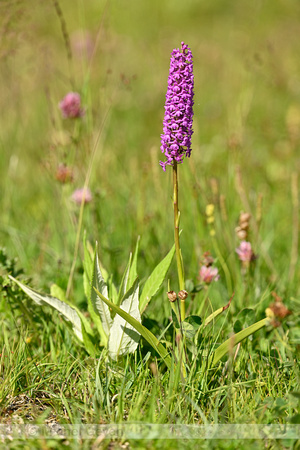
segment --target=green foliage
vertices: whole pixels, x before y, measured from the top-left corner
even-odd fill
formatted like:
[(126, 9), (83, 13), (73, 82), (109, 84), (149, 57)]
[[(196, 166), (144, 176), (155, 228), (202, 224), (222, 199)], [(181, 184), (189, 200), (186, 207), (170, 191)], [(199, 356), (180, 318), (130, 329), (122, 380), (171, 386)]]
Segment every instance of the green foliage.
[(109, 334), (112, 323), (112, 318), (109, 310), (107, 307), (96, 294), (95, 288), (101, 291), (105, 297), (108, 295), (108, 289), (101, 272), (98, 260), (97, 245), (94, 255), (93, 271), (93, 275), (91, 281), (91, 288), (89, 292), (88, 303), (91, 305), (89, 310), (93, 311), (93, 316), (95, 316), (95, 324), (97, 325), (98, 331), (105, 343), (107, 343), (107, 338)]
[[(47, 295), (43, 295), (25, 285), (13, 277), (9, 275), (9, 278), (17, 284), (37, 305), (45, 304), (51, 307), (57, 311), (63, 316), (66, 321), (70, 323), (75, 334), (80, 340), (83, 340), (82, 332), (81, 323), (80, 317), (76, 308), (69, 305), (64, 301), (59, 300), (58, 298)], [(55, 293), (57, 291), (54, 287)]]
[[(108, 348), (109, 357), (116, 360), (121, 356), (135, 351), (139, 341), (140, 333), (166, 360), (166, 364), (171, 367), (166, 353), (153, 334), (141, 325), (140, 307), (144, 309), (154, 295), (159, 290), (169, 268), (174, 254), (174, 247), (153, 272), (146, 281), (143, 291), (142, 304), (139, 295), (139, 283), (137, 278), (132, 282), (133, 278), (137, 273), (138, 240), (133, 260), (131, 254), (123, 275), (116, 304), (108, 300), (108, 288), (101, 271), (98, 256), (97, 245), (94, 253), (92, 266), (91, 253), (88, 249), (88, 244), (84, 235), (84, 267), (83, 282), (84, 290), (87, 295), (88, 308), (99, 335), (99, 344)], [(78, 308), (69, 303), (63, 290), (58, 285), (51, 285), (51, 296), (40, 294), (10, 275), (8, 277), (15, 283), (38, 305), (46, 304), (58, 312), (71, 326), (77, 338), (83, 343), (86, 350), (90, 355), (95, 357), (99, 350), (95, 342), (94, 334), (88, 321)]]
[(130, 324), (137, 332), (143, 336), (145, 340), (149, 342), (149, 343), (159, 354), (163, 359), (169, 369), (171, 368), (170, 359), (165, 348), (148, 329), (143, 326), (138, 320), (126, 311), (114, 304), (107, 299), (98, 291), (97, 294), (101, 297), (102, 301), (106, 304), (117, 314)]
[[(136, 333), (135, 328), (127, 321), (127, 317), (123, 318), (119, 315), (115, 315), (112, 325), (110, 329), (108, 347), (110, 358), (116, 359), (120, 356), (128, 353), (132, 353), (136, 350), (140, 337), (139, 333)], [(124, 295), (121, 302), (121, 309), (130, 317), (134, 318), (139, 323), (141, 323), (141, 318), (139, 310), (139, 284), (137, 279), (130, 289)], [(112, 310), (114, 312), (113, 307)]]
[(159, 263), (147, 280), (144, 286), (140, 300), (140, 311), (143, 312), (146, 308), (152, 297), (157, 293), (161, 286), (163, 282), (170, 267), (175, 251), (175, 245), (172, 248), (162, 261)]
[(253, 324), (245, 329), (234, 335), (226, 341), (219, 346), (211, 358), (212, 365), (214, 365), (227, 353), (235, 347), (239, 343), (257, 331), (269, 324), (269, 319), (265, 318), (258, 322)]

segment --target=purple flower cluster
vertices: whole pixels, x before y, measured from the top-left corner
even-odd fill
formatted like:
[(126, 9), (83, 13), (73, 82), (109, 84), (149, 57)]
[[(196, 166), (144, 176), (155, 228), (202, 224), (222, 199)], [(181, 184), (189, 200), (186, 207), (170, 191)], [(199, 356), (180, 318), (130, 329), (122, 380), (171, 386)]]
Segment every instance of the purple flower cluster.
[(182, 163), (184, 156), (189, 157), (191, 152), (191, 137), (193, 132), (192, 128), (193, 110), (194, 82), (192, 53), (188, 46), (181, 42), (181, 49), (174, 49), (171, 55), (170, 67), (168, 81), (168, 86), (165, 105), (165, 114), (163, 124), (163, 133), (161, 136), (161, 150), (165, 155), (167, 159), (165, 162), (160, 161), (160, 164), (165, 172), (167, 164), (173, 166), (174, 160), (178, 164)]

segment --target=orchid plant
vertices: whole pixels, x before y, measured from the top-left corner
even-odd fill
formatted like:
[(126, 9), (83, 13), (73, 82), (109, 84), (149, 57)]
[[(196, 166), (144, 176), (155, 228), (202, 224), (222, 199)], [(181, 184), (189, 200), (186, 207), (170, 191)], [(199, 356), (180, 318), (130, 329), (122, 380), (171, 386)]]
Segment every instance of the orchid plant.
[[(83, 281), (85, 294), (87, 298), (89, 316), (94, 326), (76, 306), (68, 301), (62, 289), (56, 285), (51, 286), (51, 295), (40, 294), (11, 276), (9, 277), (38, 305), (46, 304), (57, 310), (71, 327), (75, 335), (82, 343), (91, 356), (98, 356), (100, 348), (106, 348), (110, 358), (116, 360), (126, 354), (135, 352), (141, 335), (160, 356), (169, 370), (173, 361), (180, 371), (184, 379), (198, 354), (195, 348), (199, 337), (207, 325), (230, 306), (231, 299), (204, 320), (198, 315), (187, 316), (185, 303), (188, 296), (184, 275), (184, 268), (180, 244), (180, 223), (178, 173), (178, 168), (183, 162), (185, 156), (190, 158), (193, 114), (194, 92), (193, 58), (190, 48), (182, 42), (180, 49), (174, 49), (171, 54), (171, 58), (162, 134), (161, 139), (161, 149), (167, 159), (159, 163), (165, 172), (168, 166), (172, 166), (173, 176), (174, 241), (174, 246), (153, 271), (141, 290), (139, 281), (137, 267), (139, 244), (139, 238), (134, 253), (130, 255), (119, 289), (117, 289), (111, 278), (99, 261), (97, 243), (94, 250), (84, 237), (84, 270)], [(167, 297), (170, 301), (172, 321), (178, 344), (177, 350), (172, 349), (172, 343), (163, 342), (144, 326), (142, 317), (149, 303), (155, 296), (165, 280), (174, 255), (176, 256), (179, 292), (169, 289)], [(227, 352), (247, 337), (270, 323), (270, 318), (265, 318), (239, 332), (208, 353), (206, 364), (215, 366)], [(208, 263), (201, 268), (201, 277), (205, 283), (219, 278), (218, 271)], [(71, 99), (65, 99), (65, 103), (60, 105), (62, 109), (69, 105)], [(75, 104), (79, 106), (77, 96)], [(78, 115), (83, 112), (78, 108)]]

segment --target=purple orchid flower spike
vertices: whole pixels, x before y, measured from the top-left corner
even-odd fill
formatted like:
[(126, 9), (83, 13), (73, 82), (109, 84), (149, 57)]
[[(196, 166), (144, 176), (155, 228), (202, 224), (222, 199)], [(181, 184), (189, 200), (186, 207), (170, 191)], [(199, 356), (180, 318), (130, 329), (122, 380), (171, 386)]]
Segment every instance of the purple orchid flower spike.
[(166, 160), (159, 163), (165, 172), (167, 164), (173, 166), (174, 160), (178, 164), (182, 163), (184, 156), (189, 157), (191, 153), (191, 137), (193, 132), (192, 128), (193, 110), (194, 82), (192, 54), (190, 48), (182, 42), (181, 49), (174, 49), (171, 55), (170, 67), (168, 81), (168, 86), (165, 105), (165, 114), (163, 124), (163, 133), (161, 136), (161, 151), (165, 154)]

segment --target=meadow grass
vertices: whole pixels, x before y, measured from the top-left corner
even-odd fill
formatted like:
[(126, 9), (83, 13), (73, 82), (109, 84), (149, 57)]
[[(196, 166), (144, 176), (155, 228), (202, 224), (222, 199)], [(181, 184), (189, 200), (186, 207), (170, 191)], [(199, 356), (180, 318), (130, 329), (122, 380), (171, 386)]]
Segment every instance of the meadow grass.
[[(199, 263), (205, 251), (210, 251), (216, 259), (220, 280), (201, 290), (187, 306), (191, 313), (206, 315), (225, 304), (235, 291), (231, 307), (203, 334), (201, 348), (221, 342), (241, 327), (250, 325), (249, 318), (238, 314), (247, 306), (253, 321), (263, 319), (275, 291), (292, 312), (280, 327), (260, 331), (241, 345), (236, 356), (233, 351), (216, 367), (206, 371), (197, 364), (184, 384), (171, 374), (143, 340), (136, 353), (114, 362), (102, 350), (92, 359), (73, 337), (59, 316), (46, 308), (38, 309), (17, 289), (12, 296), (3, 288), (0, 299), (0, 423), (55, 423), (70, 424), (147, 423), (158, 424), (255, 423), (260, 424), (299, 423), (299, 400), (291, 393), (299, 391), (299, 268), (298, 251), (299, 219), (300, 120), (299, 3), (290, 1), (241, 2), (215, 1), (101, 1), (27, 2), (14, 0), (1, 2), (1, 71), (0, 246), (6, 249), (0, 256), (0, 280), (5, 284), (7, 272), (19, 276), (41, 292), (48, 293), (53, 282), (67, 290), (77, 235), (80, 239), (69, 299), (82, 309), (86, 309), (82, 278), (82, 237), (84, 229), (91, 244), (98, 240), (100, 261), (113, 276), (116, 285), (120, 284), (129, 252), (134, 250), (137, 237), (141, 236), (138, 265), (141, 284), (173, 245), (172, 171), (163, 172), (158, 163), (163, 156), (159, 150), (170, 53), (184, 40), (192, 50), (194, 58), (195, 92), (193, 149), (191, 157), (179, 167), (182, 252), (186, 279), (198, 283)], [(298, 448), (295, 440), (282, 442), (150, 440), (100, 441), (58, 440), (5, 441), (7, 448), (169, 448), (255, 448), (259, 444), (271, 448)], [(250, 239), (257, 259), (252, 270), (243, 275), (235, 249), (239, 244), (235, 231), (241, 210), (250, 213)], [(170, 307), (166, 294), (169, 286), (166, 282), (147, 310), (145, 319), (156, 336), (160, 336), (169, 325)], [(79, 120), (63, 120), (57, 103), (70, 91), (80, 92), (86, 116)], [(70, 200), (72, 192), (84, 185), (88, 173), (93, 200), (84, 207), (80, 229), (80, 207)], [(62, 163), (74, 168), (74, 181), (62, 185), (56, 178), (57, 166)], [(205, 213), (207, 204), (215, 204), (215, 236), (211, 236)], [(177, 290), (175, 259), (168, 274), (172, 289)], [(84, 40), (86, 30), (91, 42)]]

